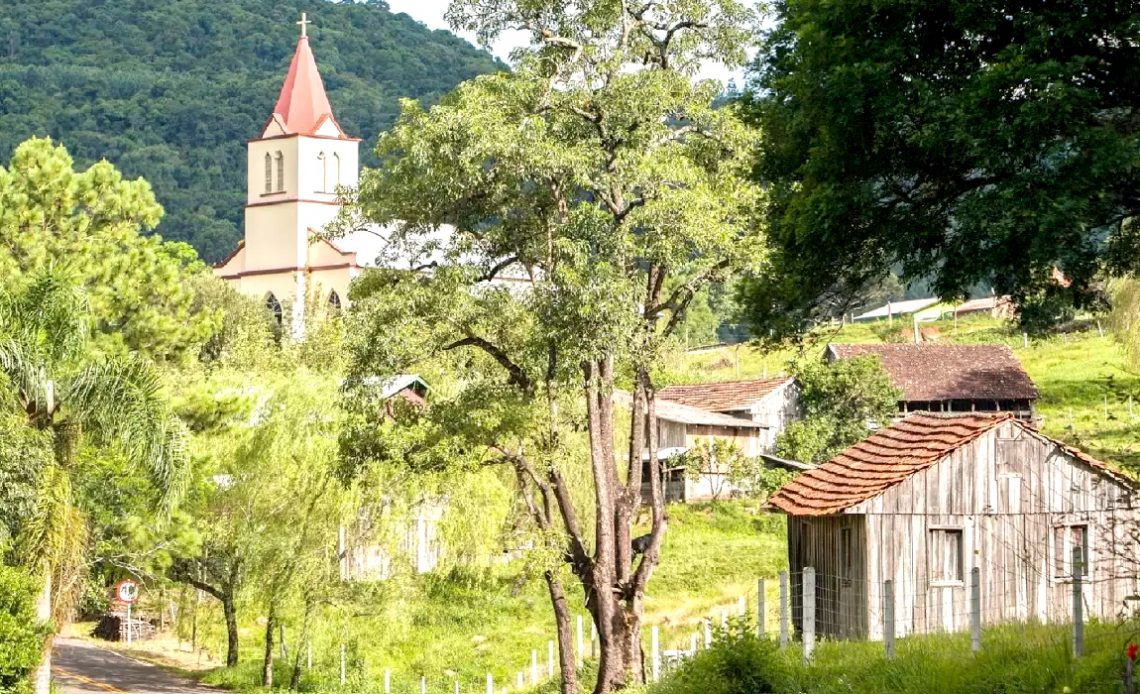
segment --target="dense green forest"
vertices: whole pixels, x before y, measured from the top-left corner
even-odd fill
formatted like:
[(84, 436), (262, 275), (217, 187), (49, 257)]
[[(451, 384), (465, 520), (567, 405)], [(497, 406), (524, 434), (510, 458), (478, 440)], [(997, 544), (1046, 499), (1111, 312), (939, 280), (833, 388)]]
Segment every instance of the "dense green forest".
[(0, 10), (0, 160), (6, 161), (17, 144), (36, 134), (62, 140), (81, 166), (106, 157), (128, 176), (147, 178), (167, 212), (157, 231), (165, 238), (190, 242), (210, 263), (224, 257), (240, 237), (245, 183), (245, 142), (255, 135), (268, 117), (293, 53), (300, 11), (309, 12), (311, 41), (338, 119), (347, 132), (364, 138), (364, 163), (368, 164), (376, 135), (394, 122), (402, 96), (432, 102), (462, 81), (500, 67), (492, 57), (446, 31), (432, 31), (403, 14), (392, 14), (384, 2), (334, 3), (318, 0), (123, 0), (103, 3), (86, 0), (6, 0)]

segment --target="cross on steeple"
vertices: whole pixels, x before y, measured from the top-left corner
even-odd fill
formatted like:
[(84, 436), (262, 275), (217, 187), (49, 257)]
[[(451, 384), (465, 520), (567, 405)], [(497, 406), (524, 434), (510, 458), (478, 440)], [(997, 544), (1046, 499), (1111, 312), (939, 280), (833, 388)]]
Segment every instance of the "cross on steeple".
[(313, 22), (307, 19), (307, 13), (302, 11), (302, 16), (301, 20), (296, 23), (301, 27), (301, 34), (302, 38), (307, 36), (307, 25)]

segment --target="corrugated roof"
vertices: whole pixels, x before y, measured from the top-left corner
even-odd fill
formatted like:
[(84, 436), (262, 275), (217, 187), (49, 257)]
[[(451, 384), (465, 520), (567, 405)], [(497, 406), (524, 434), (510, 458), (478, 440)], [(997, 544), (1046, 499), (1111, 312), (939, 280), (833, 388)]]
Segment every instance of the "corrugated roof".
[(774, 378), (743, 380), (725, 382), (668, 386), (658, 391), (659, 398), (681, 404), (717, 412), (737, 411), (747, 409), (777, 389), (791, 381), (790, 377), (782, 376)]
[[(656, 418), (663, 420), (687, 424), (743, 428), (758, 429), (766, 429), (767, 426), (749, 419), (722, 414), (662, 399), (658, 397), (655, 403)], [(614, 400), (624, 406), (629, 407), (632, 400), (631, 396), (628, 392), (614, 390)]]
[(827, 349), (838, 359), (870, 354), (877, 355), (896, 387), (903, 391), (903, 401), (979, 400), (1030, 400), (1038, 398), (1038, 391), (1009, 346), (996, 344), (954, 345), (889, 343), (885, 344), (830, 344)]
[(772, 495), (769, 502), (790, 515), (825, 515), (837, 513), (873, 498), (917, 472), (934, 465), (948, 454), (978, 438), (1002, 422), (1010, 421), (1031, 434), (1056, 444), (1078, 460), (1104, 472), (1117, 481), (1133, 484), (1103, 463), (1082, 452), (1043, 436), (1009, 413), (990, 414), (915, 414), (857, 443), (815, 469), (803, 473)]
[(939, 298), (926, 298), (891, 302), (853, 317), (853, 321), (869, 320), (909, 314), (939, 303)]

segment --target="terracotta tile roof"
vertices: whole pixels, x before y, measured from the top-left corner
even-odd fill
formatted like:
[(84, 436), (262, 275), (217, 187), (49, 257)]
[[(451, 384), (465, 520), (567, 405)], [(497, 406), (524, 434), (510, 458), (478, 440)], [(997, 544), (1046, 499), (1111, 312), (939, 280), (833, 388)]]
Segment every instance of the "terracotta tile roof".
[(789, 376), (772, 378), (688, 385), (676, 385), (666, 387), (657, 392), (660, 398), (684, 405), (720, 412), (743, 410), (748, 408), (780, 387), (792, 380)]
[(903, 399), (907, 401), (976, 400), (1012, 400), (1037, 399), (1038, 393), (1032, 381), (1008, 346), (991, 344), (961, 345), (889, 344), (829, 344), (828, 354), (839, 359), (869, 354), (878, 355), (895, 385), (903, 391)]
[(943, 416), (928, 414), (912, 415), (864, 439), (813, 470), (802, 473), (772, 496), (769, 502), (787, 513), (795, 515), (823, 515), (836, 513), (873, 497), (904, 480), (911, 475), (934, 464), (948, 453), (973, 440), (1001, 422), (1013, 418), (1009, 412), (996, 415), (973, 415)]
[(801, 474), (772, 495), (769, 502), (790, 515), (825, 515), (837, 513), (873, 498), (917, 472), (933, 465), (950, 453), (976, 439), (1000, 423), (1010, 420), (1032, 435), (1053, 443), (1078, 460), (1105, 473), (1116, 481), (1134, 487), (1135, 483), (1121, 475), (1104, 463), (1076, 449), (1044, 436), (1009, 413), (980, 414), (915, 414), (873, 434), (814, 469)]

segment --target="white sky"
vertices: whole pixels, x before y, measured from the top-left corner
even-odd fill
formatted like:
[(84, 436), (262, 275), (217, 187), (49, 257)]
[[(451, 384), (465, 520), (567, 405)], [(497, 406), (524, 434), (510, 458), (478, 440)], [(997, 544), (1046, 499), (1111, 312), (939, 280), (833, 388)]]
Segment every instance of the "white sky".
[[(451, 0), (387, 0), (391, 11), (395, 13), (403, 12), (433, 29), (450, 29), (443, 17)], [(527, 44), (527, 36), (522, 32), (509, 32), (500, 37), (492, 48), (492, 52), (505, 62), (509, 62), (508, 57), (511, 50), (516, 47)], [(735, 78), (739, 86), (743, 84), (743, 70), (730, 71), (722, 65), (711, 63), (703, 68), (699, 76), (703, 78), (713, 78), (725, 83), (731, 78)], [(470, 42), (475, 43), (475, 38), (472, 34), (456, 32)]]

